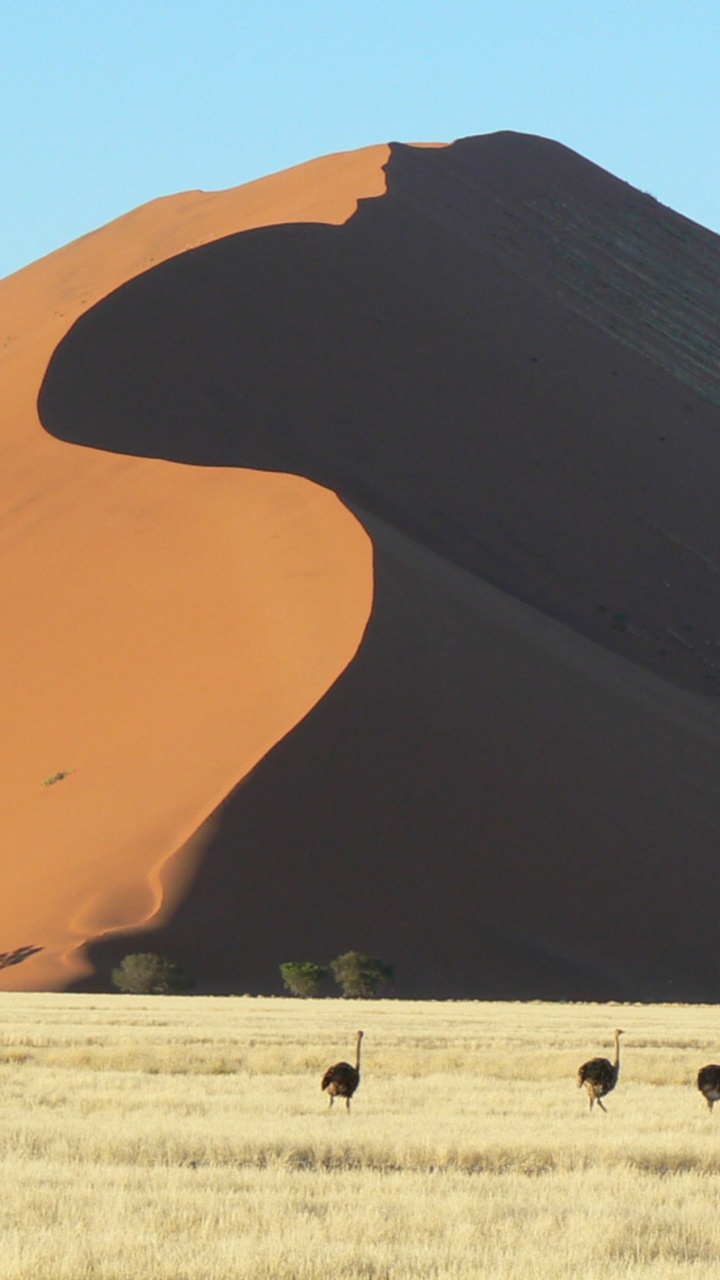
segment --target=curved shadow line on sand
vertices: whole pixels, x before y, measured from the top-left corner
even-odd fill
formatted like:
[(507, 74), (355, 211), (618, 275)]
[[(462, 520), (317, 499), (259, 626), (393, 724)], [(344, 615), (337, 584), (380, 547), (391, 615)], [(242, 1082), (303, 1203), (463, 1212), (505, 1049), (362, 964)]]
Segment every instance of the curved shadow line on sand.
[[(683, 581), (686, 551), (658, 534), (657, 511), (674, 502), (676, 468), (643, 424), (662, 419), (677, 400), (672, 378), (586, 319), (578, 318), (555, 287), (553, 261), (531, 218), (544, 193), (564, 189), (603, 208), (615, 202), (617, 219), (627, 217), (627, 187), (556, 144), (511, 133), (464, 139), (437, 150), (391, 144), (384, 196), (362, 200), (344, 225), (286, 224), (237, 233), (170, 259), (120, 287), (78, 319), (50, 360), (38, 399), (44, 428), (65, 441), (113, 452), (201, 465), (291, 472), (332, 490), (362, 519), (366, 512), (452, 562), (656, 673), (695, 692), (715, 693), (709, 671), (677, 644), (648, 646), (645, 635), (676, 624), (681, 602), (670, 602), (661, 578)], [(704, 477), (716, 454), (698, 425), (692, 503), (698, 511), (708, 506)], [(693, 618), (700, 633), (714, 625), (714, 614)], [(514, 209), (530, 225), (509, 235)], [(648, 580), (647, 564), (662, 561), (663, 572)], [(589, 236), (586, 254), (599, 252)]]
[[(467, 245), (460, 237), (448, 261), (447, 244), (438, 283), (434, 268), (438, 224), (413, 210), (413, 189), (418, 179), (443, 187), (487, 139), (469, 139), (438, 150), (392, 145), (384, 197), (360, 201), (356, 212), (344, 225), (288, 224), (238, 233), (179, 255), (124, 284), (80, 317), (54, 353), (39, 395), (39, 416), (48, 432), (66, 441), (113, 452), (208, 466), (230, 466), (295, 473), (335, 491), (349, 505), (367, 509), (471, 570), (498, 578), (497, 555), (486, 548), (478, 525), (478, 477), (488, 473), (487, 443), (477, 428), (494, 400), (493, 355), (483, 358), (482, 331), (491, 321), (484, 298), (476, 298)], [(459, 302), (467, 313), (462, 333), (452, 321)]]

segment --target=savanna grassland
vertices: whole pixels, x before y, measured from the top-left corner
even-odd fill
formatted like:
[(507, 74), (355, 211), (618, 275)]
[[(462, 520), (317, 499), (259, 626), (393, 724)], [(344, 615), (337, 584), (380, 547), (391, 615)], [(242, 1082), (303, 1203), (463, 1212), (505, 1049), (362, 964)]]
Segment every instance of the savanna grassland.
[[(720, 1058), (720, 1011), (714, 1007), (312, 1001), (282, 999), (2, 994), (0, 998), (0, 1279), (7, 1280), (325, 1280), (334, 1278), (501, 1277), (505, 1280), (634, 1277), (662, 1280), (720, 1274), (720, 1113), (711, 1115), (693, 1083), (699, 1065)], [(589, 1109), (574, 1080), (581, 1060), (610, 1052), (614, 1026), (625, 1028), (621, 1077), (604, 1114)], [(330, 1110), (318, 1083), (326, 1065), (353, 1054), (355, 1031), (364, 1027), (363, 1080), (349, 1114), (341, 1101)]]

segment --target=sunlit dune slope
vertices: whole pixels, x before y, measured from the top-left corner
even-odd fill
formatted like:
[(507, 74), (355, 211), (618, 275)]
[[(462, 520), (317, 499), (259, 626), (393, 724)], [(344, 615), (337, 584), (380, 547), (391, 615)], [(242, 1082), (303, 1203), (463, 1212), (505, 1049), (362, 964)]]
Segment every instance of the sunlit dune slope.
[[(365, 202), (341, 225), (274, 226), (228, 237), (145, 273), (85, 315), (53, 355), (39, 402), (45, 428), (67, 442), (198, 466), (293, 471), (336, 491), (371, 532), (377, 563), (371, 624), (356, 659), (310, 715), (268, 755), (208, 823), (198, 876), (171, 920), (147, 936), (147, 944), (171, 951), (209, 985), (272, 990), (282, 959), (323, 959), (354, 946), (396, 961), (399, 989), (405, 993), (706, 998), (716, 994), (707, 961), (720, 905), (715, 875), (720, 835), (720, 634), (717, 603), (720, 562), (718, 325), (714, 302), (720, 281), (719, 239), (553, 142), (502, 133), (434, 149), (392, 145), (384, 198)], [(104, 970), (126, 941), (96, 954)]]
[(83, 943), (99, 935), (163, 917), (180, 894), (202, 849), (201, 824), (238, 781), (317, 702), (357, 651), (372, 605), (372, 547), (366, 532), (333, 494), (299, 477), (220, 467), (210, 470), (80, 448), (54, 440), (38, 422), (37, 397), (51, 354), (80, 313), (110, 291), (160, 260), (245, 228), (296, 219), (341, 222), (355, 212), (359, 199), (382, 196), (387, 149), (379, 147), (323, 159), (226, 194), (187, 193), (143, 207), (0, 283), (0, 453), (2, 457), (0, 540), (0, 663), (4, 688), (0, 735), (0, 822), (3, 891), (0, 900), (0, 986), (61, 987), (84, 970)]

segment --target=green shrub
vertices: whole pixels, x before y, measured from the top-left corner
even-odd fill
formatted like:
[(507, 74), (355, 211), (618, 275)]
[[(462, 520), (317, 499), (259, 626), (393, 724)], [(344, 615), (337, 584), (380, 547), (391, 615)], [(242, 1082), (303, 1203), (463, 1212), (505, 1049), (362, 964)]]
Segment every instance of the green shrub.
[(347, 998), (373, 998), (379, 994), (379, 989), (389, 984), (393, 977), (393, 970), (391, 965), (377, 958), (368, 956), (353, 950), (336, 958), (331, 964), (335, 979), (342, 989), (343, 996)]
[(133, 994), (162, 994), (183, 992), (189, 990), (194, 984), (193, 980), (176, 964), (170, 960), (152, 953), (134, 953), (126, 956), (112, 973), (113, 984), (122, 992)]
[(322, 985), (328, 977), (328, 969), (313, 962), (287, 962), (280, 965), (280, 970), (285, 987), (294, 995), (307, 998), (317, 996)]

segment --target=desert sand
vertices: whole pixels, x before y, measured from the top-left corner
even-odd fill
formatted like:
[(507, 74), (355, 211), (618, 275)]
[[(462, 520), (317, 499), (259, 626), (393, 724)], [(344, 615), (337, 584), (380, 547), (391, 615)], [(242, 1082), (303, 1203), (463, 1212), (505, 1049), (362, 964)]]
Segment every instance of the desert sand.
[(141, 946), (174, 955), (206, 990), (277, 991), (281, 960), (328, 958), (353, 946), (395, 962), (401, 994), (579, 998), (712, 999), (720, 812), (720, 630), (718, 626), (720, 428), (717, 297), (720, 240), (554, 142), (502, 133), (439, 148), (396, 145), (323, 160), (232, 193), (161, 200), (4, 282), (7, 452), (13, 466), (3, 590), (9, 590), (13, 721), (5, 720), (8, 898), (1, 949), (44, 948), (0, 973), (6, 985), (106, 984), (113, 959)]

